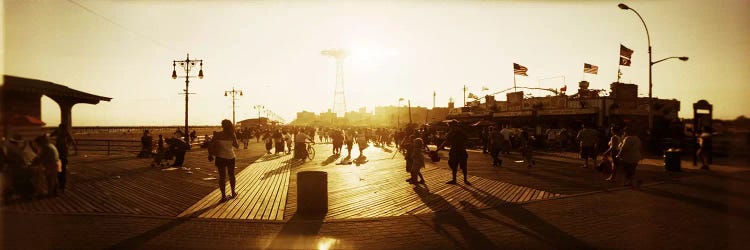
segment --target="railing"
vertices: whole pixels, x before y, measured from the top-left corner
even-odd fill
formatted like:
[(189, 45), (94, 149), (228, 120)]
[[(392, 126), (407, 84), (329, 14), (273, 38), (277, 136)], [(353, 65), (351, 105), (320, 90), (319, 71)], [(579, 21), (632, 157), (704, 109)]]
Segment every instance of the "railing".
[[(110, 155), (113, 153), (137, 153), (141, 152), (141, 140), (106, 139), (78, 139), (77, 141), (78, 152), (106, 152), (106, 155)], [(198, 136), (194, 141), (190, 143), (192, 148), (199, 148), (201, 144), (205, 141), (205, 136)], [(152, 148), (156, 148), (157, 140), (152, 140)]]

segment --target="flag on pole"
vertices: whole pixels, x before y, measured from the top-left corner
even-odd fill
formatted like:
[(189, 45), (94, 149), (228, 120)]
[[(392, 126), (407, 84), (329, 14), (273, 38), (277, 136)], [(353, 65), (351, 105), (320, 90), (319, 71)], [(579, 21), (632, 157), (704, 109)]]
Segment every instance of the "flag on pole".
[(631, 59), (633, 52), (634, 51), (626, 47), (621, 44), (620, 51), (620, 56), (619, 65), (626, 66), (630, 66), (631, 62)]
[(469, 93), (468, 96), (468, 98), (475, 99), (479, 99), (479, 97), (472, 93)]
[(598, 72), (598, 66), (592, 65), (593, 64), (584, 63), (584, 73), (595, 74), (599, 73)]
[(566, 92), (567, 88), (567, 85), (563, 86), (561, 89), (560, 87), (560, 92)]
[(513, 63), (514, 73), (515, 75), (519, 75), (528, 76), (527, 73), (528, 69), (527, 68), (516, 63)]
[(482, 91), (486, 91), (490, 89), (489, 88), (484, 86), (482, 87)]

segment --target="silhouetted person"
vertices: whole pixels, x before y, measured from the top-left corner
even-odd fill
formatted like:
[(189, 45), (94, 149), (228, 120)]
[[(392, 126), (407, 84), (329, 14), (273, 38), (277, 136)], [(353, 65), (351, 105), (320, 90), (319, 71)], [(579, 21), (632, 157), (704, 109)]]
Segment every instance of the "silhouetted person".
[(197, 134), (195, 130), (194, 129), (191, 133), (190, 131), (189, 138), (190, 136), (190, 140), (191, 144), (197, 137)]
[(143, 134), (141, 138), (141, 150), (138, 156), (141, 157), (150, 157), (152, 152), (153, 148), (152, 149), (153, 138), (149, 132), (149, 130), (144, 130)]
[(493, 166), (498, 167), (502, 165), (502, 160), (500, 157), (500, 153), (502, 150), (503, 145), (505, 141), (503, 136), (494, 127), (490, 127), (488, 136), (489, 138), (489, 146), (490, 146), (489, 150), (493, 160)]
[(594, 166), (598, 165), (597, 164), (597, 156), (596, 149), (597, 143), (599, 139), (599, 134), (597, 130), (582, 125), (582, 130), (580, 130), (575, 139), (579, 141), (580, 151), (580, 157), (584, 160), (583, 168), (588, 168), (588, 160), (589, 158), (593, 159)]
[(58, 180), (57, 175), (61, 167), (58, 152), (54, 145), (50, 141), (46, 134), (35, 138), (34, 142), (35, 142), (39, 148), (39, 152), (35, 159), (32, 161), (31, 165), (35, 165), (40, 164), (43, 168), (47, 189), (47, 195), (53, 196), (57, 196), (58, 184)]
[(532, 136), (528, 133), (527, 129), (525, 129), (521, 132), (519, 141), (520, 143), (519, 150), (524, 159), (524, 160), (527, 164), (527, 167), (531, 167), (535, 165), (535, 161), (533, 159), (533, 140)]
[(610, 130), (611, 134), (610, 139), (608, 143), (608, 149), (602, 154), (603, 160), (607, 159), (611, 159), (611, 172), (610, 176), (605, 180), (609, 181), (613, 181), (615, 178), (617, 170), (622, 168), (618, 164), (616, 160), (616, 156), (618, 155), (619, 151), (619, 146), (622, 140), (621, 136), (622, 130), (616, 126), (612, 126)]
[(639, 137), (635, 135), (634, 131), (631, 128), (627, 127), (624, 130), (622, 141), (620, 145), (619, 152), (616, 158), (619, 162), (623, 169), (625, 173), (626, 181), (626, 186), (637, 186), (638, 184), (633, 181), (636, 172), (636, 168), (639, 162), (642, 158), (642, 145), (641, 141)]
[(360, 133), (356, 134), (356, 138), (355, 138), (358, 145), (359, 151), (359, 157), (360, 159), (367, 158), (363, 155), (363, 151), (368, 147), (368, 139), (365, 132), (364, 131), (360, 131)]
[(459, 126), (458, 122), (450, 122), (450, 130), (447, 135), (445, 140), (439, 149), (443, 148), (447, 145), (450, 145), (449, 156), (449, 161), (448, 163), (452, 172), (452, 180), (447, 182), (447, 184), (456, 184), (456, 175), (459, 167), (460, 167), (464, 177), (464, 183), (470, 186), (470, 184), (467, 178), (467, 166), (468, 154), (466, 150), (466, 143), (468, 138), (466, 134)]
[(271, 150), (273, 147), (273, 139), (271, 134), (270, 131), (266, 131), (263, 135), (263, 138), (266, 150), (267, 150), (267, 154), (271, 154)]
[(409, 157), (409, 161), (411, 161), (411, 166), (410, 170), (411, 178), (408, 182), (412, 184), (421, 183), (425, 183), (424, 177), (421, 173), (421, 169), (425, 167), (424, 158), (422, 151), (423, 147), (424, 149), (424, 144), (422, 138), (415, 138), (412, 142), (412, 146), (411, 153)]
[(163, 160), (165, 156), (164, 141), (163, 137), (160, 133), (158, 137), (156, 153), (153, 158), (153, 162), (151, 164), (152, 167), (157, 166), (162, 166), (162, 160)]
[(56, 136), (56, 141), (55, 145), (59, 154), (59, 158), (61, 162), (61, 172), (58, 173), (58, 181), (60, 192), (64, 192), (66, 187), (67, 179), (67, 173), (68, 155), (69, 151), (68, 148), (68, 144), (71, 143), (76, 153), (78, 153), (77, 144), (74, 138), (66, 125), (60, 124), (56, 130), (50, 135)]
[(175, 137), (177, 138), (171, 138), (167, 139), (166, 143), (170, 146), (168, 150), (175, 156), (175, 160), (171, 166), (176, 167), (180, 167), (183, 165), (184, 161), (185, 154), (187, 150), (189, 147), (187, 143), (180, 138)]
[(353, 147), (354, 141), (356, 134), (356, 132), (352, 132), (350, 131), (349, 133), (345, 134), (345, 137), (344, 141), (347, 147), (347, 149), (348, 153), (347, 158), (351, 158), (351, 151)]
[(232, 122), (226, 119), (221, 121), (222, 131), (220, 132), (214, 132), (214, 134), (211, 145), (209, 147), (209, 153), (208, 160), (211, 161), (216, 157), (215, 165), (219, 174), (219, 180), (218, 182), (222, 197), (219, 202), (223, 202), (227, 200), (225, 192), (226, 180), (228, 174), (232, 196), (230, 198), (236, 197), (237, 194), (235, 190), (236, 179), (234, 171), (236, 154), (235, 156), (234, 148), (239, 148), (239, 145)]
[(701, 169), (708, 170), (711, 162), (712, 148), (712, 133), (713, 131), (711, 127), (705, 126), (703, 131), (698, 138), (698, 145), (699, 147), (697, 155), (700, 160), (701, 164)]

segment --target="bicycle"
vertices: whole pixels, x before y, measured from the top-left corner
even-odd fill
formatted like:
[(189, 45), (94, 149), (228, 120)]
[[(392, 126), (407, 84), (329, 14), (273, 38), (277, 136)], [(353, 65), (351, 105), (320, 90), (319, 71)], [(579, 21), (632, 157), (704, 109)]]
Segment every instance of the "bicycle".
[(316, 144), (313, 142), (306, 142), (306, 148), (307, 158), (312, 161), (315, 156), (315, 150), (312, 144)]

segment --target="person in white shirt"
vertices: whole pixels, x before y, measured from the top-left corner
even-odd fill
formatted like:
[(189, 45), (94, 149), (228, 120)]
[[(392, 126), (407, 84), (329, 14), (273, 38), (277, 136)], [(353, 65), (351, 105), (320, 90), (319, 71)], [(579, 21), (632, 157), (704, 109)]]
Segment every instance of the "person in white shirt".
[(633, 128), (626, 127), (624, 130), (622, 141), (620, 144), (619, 151), (616, 158), (619, 162), (618, 166), (622, 166), (625, 173), (626, 181), (625, 185), (633, 187), (637, 186), (637, 183), (634, 184), (633, 181), (635, 174), (636, 168), (639, 162), (642, 158), (642, 144), (640, 138), (634, 134)]
[(215, 165), (219, 174), (219, 187), (222, 196), (220, 203), (224, 202), (228, 199), (225, 194), (226, 178), (228, 174), (232, 194), (230, 199), (236, 197), (235, 185), (236, 181), (234, 171), (236, 154), (235, 156), (234, 148), (239, 148), (239, 145), (232, 122), (227, 119), (221, 121), (222, 131), (218, 132), (214, 132), (212, 143), (209, 147), (209, 153), (208, 160), (211, 161), (216, 157)]

